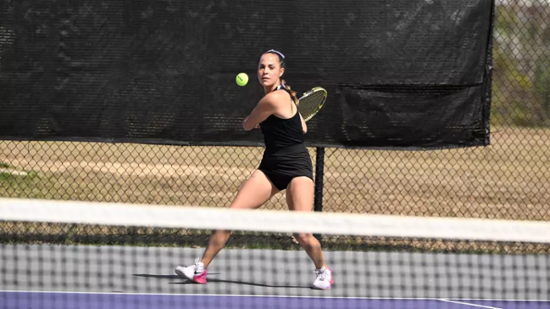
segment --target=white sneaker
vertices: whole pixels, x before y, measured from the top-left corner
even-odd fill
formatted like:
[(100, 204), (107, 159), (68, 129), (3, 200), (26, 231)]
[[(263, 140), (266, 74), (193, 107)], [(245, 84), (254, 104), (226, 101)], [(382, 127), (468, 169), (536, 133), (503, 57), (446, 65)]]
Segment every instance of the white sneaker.
[(207, 271), (204, 267), (204, 263), (200, 262), (200, 258), (197, 258), (194, 265), (188, 266), (180, 266), (176, 267), (175, 272), (179, 277), (190, 280), (197, 283), (202, 284), (207, 284), (206, 277)]
[(326, 268), (318, 269), (315, 270), (316, 276), (316, 278), (312, 285), (313, 290), (314, 289), (323, 289), (321, 290), (331, 289), (334, 282), (332, 277), (332, 273), (329, 267)]

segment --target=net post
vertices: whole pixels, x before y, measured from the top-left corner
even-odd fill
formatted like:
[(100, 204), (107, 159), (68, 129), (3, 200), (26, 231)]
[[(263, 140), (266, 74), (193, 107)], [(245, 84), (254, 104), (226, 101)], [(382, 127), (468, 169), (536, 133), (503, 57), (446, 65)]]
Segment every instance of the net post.
[[(318, 212), (322, 212), (323, 187), (324, 169), (324, 157), (325, 147), (316, 147), (316, 156), (315, 175), (314, 206), (314, 211)], [(321, 241), (321, 234), (315, 234), (314, 237), (320, 241)]]

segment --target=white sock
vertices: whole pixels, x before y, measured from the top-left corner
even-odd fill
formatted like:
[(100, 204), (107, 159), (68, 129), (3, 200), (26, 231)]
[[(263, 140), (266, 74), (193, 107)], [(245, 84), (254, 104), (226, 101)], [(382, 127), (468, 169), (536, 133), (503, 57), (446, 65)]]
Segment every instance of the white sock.
[(197, 268), (196, 268), (195, 272), (201, 274), (199, 273), (203, 273), (205, 271), (204, 264), (202, 262), (198, 262), (197, 264)]

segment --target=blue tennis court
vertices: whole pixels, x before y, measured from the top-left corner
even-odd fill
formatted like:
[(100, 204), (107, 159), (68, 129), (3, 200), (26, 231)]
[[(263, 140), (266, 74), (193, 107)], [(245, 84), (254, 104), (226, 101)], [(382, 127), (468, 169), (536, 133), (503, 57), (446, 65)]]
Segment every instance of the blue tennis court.
[(76, 308), (85, 309), (108, 308), (118, 309), (127, 308), (150, 308), (165, 309), (188, 308), (218, 309), (223, 308), (284, 308), (289, 309), (312, 308), (347, 308), (351, 309), (368, 308), (397, 308), (418, 309), (435, 308), (442, 309), (489, 308), (532, 309), (550, 309), (550, 302), (540, 301), (466, 300), (432, 299), (378, 299), (356, 298), (307, 297), (265, 296), (195, 295), (130, 294), (112, 293), (81, 293), (59, 292), (13, 292), (0, 292), (0, 304), (6, 309), (32, 308), (53, 309), (63, 309)]

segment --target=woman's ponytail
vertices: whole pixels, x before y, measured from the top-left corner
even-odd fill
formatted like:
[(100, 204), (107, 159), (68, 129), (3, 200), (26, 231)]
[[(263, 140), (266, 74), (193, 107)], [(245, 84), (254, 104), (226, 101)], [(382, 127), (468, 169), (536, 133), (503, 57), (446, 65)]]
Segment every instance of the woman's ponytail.
[(297, 92), (292, 90), (290, 86), (291, 85), (288, 85), (284, 79), (281, 79), (281, 85), (284, 89), (288, 90), (287, 91), (290, 95), (293, 101), (297, 104), (299, 103), (298, 100), (297, 96)]

